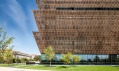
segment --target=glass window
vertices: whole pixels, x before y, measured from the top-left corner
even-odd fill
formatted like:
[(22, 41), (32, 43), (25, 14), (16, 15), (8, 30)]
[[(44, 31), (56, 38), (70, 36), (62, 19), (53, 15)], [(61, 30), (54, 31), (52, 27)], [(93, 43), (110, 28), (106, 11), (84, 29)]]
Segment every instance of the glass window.
[(103, 64), (105, 64), (107, 60), (108, 56), (109, 55), (102, 55), (102, 59), (101, 60)]
[(119, 55), (117, 55), (117, 58), (119, 58)]
[(116, 61), (118, 65), (119, 63), (119, 55), (117, 55), (117, 60)]
[(82, 55), (78, 55), (80, 60), (82, 60)]
[(83, 64), (84, 63), (86, 62), (87, 64), (87, 55), (82, 55)]
[(60, 61), (62, 56), (61, 54), (56, 54), (55, 56), (55, 60), (58, 61)]
[(95, 59), (96, 55), (93, 55), (93, 56), (92, 60), (94, 64), (96, 61), (96, 57)]
[(45, 60), (45, 54), (42, 54), (41, 57), (42, 60)]
[(110, 55), (107, 55), (107, 57), (106, 61), (109, 65), (110, 63), (110, 59), (111, 59)]
[(92, 62), (93, 58), (93, 55), (87, 55), (88, 63)]

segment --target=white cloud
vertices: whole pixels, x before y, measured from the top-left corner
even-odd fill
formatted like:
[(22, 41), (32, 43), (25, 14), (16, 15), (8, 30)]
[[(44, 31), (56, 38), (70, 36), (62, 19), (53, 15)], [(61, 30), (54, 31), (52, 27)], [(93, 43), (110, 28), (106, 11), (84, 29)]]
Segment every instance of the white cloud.
[[(2, 21), (3, 26), (5, 26), (5, 31), (6, 29), (9, 35), (14, 37), (15, 38), (12, 44), (16, 47), (14, 47), (15, 50), (19, 50), (25, 52), (25, 51), (30, 53), (35, 52), (35, 53), (39, 53), (36, 43), (32, 34), (32, 30), (37, 30), (36, 27), (35, 20), (34, 22), (33, 16), (31, 11), (32, 11), (30, 6), (26, 7), (28, 8), (24, 8), (16, 1), (18, 0), (6, 0), (8, 1), (7, 4), (3, 4), (2, 7), (0, 7), (1, 8), (3, 9), (1, 10), (4, 10), (5, 17), (9, 17), (8, 18), (4, 18)], [(17, 26), (15, 27), (11, 26), (13, 25)], [(24, 10), (25, 9), (27, 10)], [(32, 50), (33, 49), (35, 50)]]
[[(26, 21), (27, 18), (20, 4), (15, 0), (9, 0), (10, 2), (8, 5), (7, 9), (5, 9), (6, 14), (15, 22), (14, 25), (18, 26), (18, 27), (22, 32), (27, 33), (28, 30), (26, 26), (28, 25)], [(12, 25), (12, 24), (11, 23), (11, 25)]]

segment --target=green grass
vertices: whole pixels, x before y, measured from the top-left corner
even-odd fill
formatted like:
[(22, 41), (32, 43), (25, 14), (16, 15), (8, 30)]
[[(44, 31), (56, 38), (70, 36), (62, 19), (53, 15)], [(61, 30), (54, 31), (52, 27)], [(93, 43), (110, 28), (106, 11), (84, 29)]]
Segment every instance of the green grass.
[(119, 67), (117, 66), (67, 66), (69, 67), (61, 66), (51, 66), (51, 67), (43, 65), (19, 65), (11, 64), (8, 66), (8, 64), (0, 64), (0, 66), (6, 67), (12, 67), (19, 68), (30, 69), (43, 70), (49, 70), (62, 71), (119, 71)]

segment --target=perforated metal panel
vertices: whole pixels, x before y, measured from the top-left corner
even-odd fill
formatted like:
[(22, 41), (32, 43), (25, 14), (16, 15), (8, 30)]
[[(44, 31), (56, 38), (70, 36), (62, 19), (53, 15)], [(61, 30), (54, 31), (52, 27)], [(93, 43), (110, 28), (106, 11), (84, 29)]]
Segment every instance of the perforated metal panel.
[(37, 6), (38, 6), (38, 10), (34, 10), (34, 15), (39, 31), (33, 33), (35, 37), (37, 43), (41, 53), (44, 53), (43, 50), (48, 47), (47, 46), (51, 45), (56, 53), (64, 53), (71, 52), (75, 54), (119, 54), (119, 1), (117, 0), (36, 0)]

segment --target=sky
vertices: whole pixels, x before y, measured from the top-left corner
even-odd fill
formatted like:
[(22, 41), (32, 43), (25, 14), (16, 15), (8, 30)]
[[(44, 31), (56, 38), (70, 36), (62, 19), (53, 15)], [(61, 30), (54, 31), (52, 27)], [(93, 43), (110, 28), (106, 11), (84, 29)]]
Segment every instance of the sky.
[(33, 10), (37, 10), (37, 6), (35, 0), (0, 0), (0, 25), (3, 29), (3, 30), (7, 32), (7, 34), (9, 37), (13, 37), (15, 38), (12, 43), (11, 45), (15, 45), (14, 46), (13, 50), (19, 51), (30, 54), (40, 54), (39, 50), (33, 35), (32, 32), (34, 31), (38, 31), (38, 29), (36, 25), (35, 18), (34, 20), (34, 15), (32, 11)]

